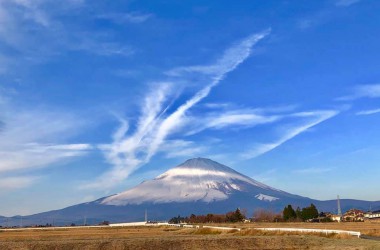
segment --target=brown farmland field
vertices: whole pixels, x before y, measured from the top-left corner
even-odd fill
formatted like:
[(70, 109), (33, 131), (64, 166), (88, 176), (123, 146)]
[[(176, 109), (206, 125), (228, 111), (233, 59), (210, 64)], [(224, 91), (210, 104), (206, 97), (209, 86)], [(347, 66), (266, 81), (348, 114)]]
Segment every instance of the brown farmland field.
[(112, 249), (116, 250), (127, 249), (153, 249), (157, 250), (164, 249), (319, 249), (380, 249), (380, 241), (359, 239), (355, 237), (345, 237), (334, 235), (303, 234), (289, 233), (263, 232), (253, 229), (259, 227), (288, 227), (334, 229), (351, 230), (360, 231), (365, 234), (379, 235), (380, 229), (380, 223), (256, 223), (249, 223), (245, 224), (232, 224), (228, 226), (243, 228), (240, 232), (234, 230), (228, 231), (222, 231), (211, 229), (201, 229), (166, 227), (135, 227), (113, 228), (115, 227), (58, 229), (32, 230), (0, 231), (0, 250), (39, 249)]

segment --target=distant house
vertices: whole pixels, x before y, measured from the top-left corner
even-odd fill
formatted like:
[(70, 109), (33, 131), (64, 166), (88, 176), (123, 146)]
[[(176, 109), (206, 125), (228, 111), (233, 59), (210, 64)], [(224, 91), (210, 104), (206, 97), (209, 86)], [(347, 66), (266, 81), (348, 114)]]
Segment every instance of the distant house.
[(342, 221), (342, 217), (341, 215), (337, 215), (330, 212), (321, 212), (319, 216), (319, 217), (323, 217), (327, 218), (331, 221), (336, 222), (340, 222)]
[(328, 216), (332, 221), (341, 222), (342, 220), (342, 216), (340, 215), (333, 214), (329, 214)]
[(364, 213), (364, 218), (370, 220), (380, 220), (380, 210), (376, 210), (378, 211), (373, 211), (373, 212), (371, 211)]
[(364, 212), (362, 210), (356, 209), (351, 209), (344, 213), (343, 217), (344, 221), (359, 222), (365, 221), (364, 220)]

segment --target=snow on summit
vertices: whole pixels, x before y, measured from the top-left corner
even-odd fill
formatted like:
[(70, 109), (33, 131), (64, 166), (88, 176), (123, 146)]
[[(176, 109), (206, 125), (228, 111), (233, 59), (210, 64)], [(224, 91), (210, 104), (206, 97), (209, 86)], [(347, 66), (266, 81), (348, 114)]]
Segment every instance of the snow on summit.
[(257, 186), (267, 189), (271, 189), (271, 187), (256, 181), (248, 177), (243, 175), (228, 167), (212, 160), (204, 158), (194, 158), (187, 161), (172, 169), (157, 177), (156, 179), (163, 178), (168, 178), (183, 177), (187, 176), (190, 177), (199, 176), (197, 177), (204, 176), (210, 178), (212, 177), (221, 181), (232, 182), (232, 180), (240, 180), (251, 184)]
[(201, 201), (206, 202), (225, 200), (234, 194), (241, 192), (248, 193), (252, 193), (252, 198), (256, 195), (269, 195), (276, 192), (287, 194), (284, 192), (270, 187), (241, 174), (226, 166), (209, 159), (201, 158), (193, 158), (173, 168), (151, 180), (142, 183), (133, 188), (118, 194), (106, 198), (100, 202), (105, 205), (117, 205), (140, 204), (147, 202), (152, 203), (187, 202)]

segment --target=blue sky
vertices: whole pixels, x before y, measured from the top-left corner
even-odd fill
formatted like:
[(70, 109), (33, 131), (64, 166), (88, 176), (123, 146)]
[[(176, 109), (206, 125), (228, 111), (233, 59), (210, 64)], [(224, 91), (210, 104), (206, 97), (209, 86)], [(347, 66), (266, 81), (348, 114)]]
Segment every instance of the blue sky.
[(219, 0), (197, 1), (97, 1), (75, 0), (58, 1), (40, 0), (0, 0), (0, 215), (27, 214), (55, 209), (117, 193), (155, 176), (189, 158), (201, 156), (216, 160), (269, 185), (293, 193), (318, 199), (334, 199), (338, 193), (343, 198), (380, 200), (378, 190), (380, 135), (380, 59), (378, 55), (380, 48), (380, 2), (367, 0), (285, 1), (223, 1)]

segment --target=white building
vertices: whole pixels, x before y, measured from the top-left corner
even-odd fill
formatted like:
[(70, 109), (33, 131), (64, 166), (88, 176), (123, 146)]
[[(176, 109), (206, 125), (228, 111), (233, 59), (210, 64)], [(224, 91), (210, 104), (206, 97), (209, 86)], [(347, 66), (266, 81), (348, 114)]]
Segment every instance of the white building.
[(333, 221), (341, 222), (342, 220), (342, 216), (340, 215), (333, 215), (329, 216), (331, 219)]
[(367, 211), (364, 215), (365, 218), (368, 219), (380, 219), (380, 210), (376, 210), (378, 211), (368, 212)]

